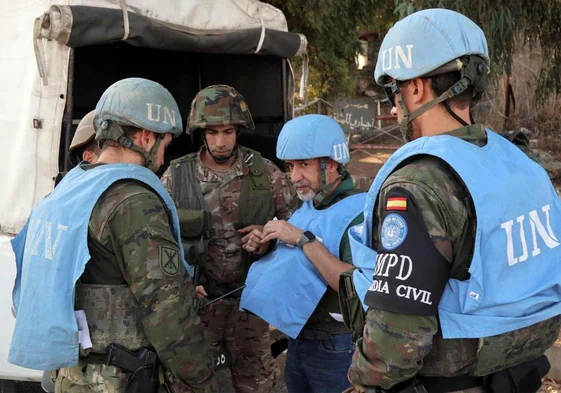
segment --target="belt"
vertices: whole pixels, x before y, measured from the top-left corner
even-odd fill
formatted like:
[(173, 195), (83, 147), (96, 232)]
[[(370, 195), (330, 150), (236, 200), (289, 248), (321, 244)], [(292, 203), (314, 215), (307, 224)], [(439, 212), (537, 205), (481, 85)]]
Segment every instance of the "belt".
[(467, 374), (453, 377), (429, 376), (416, 376), (429, 393), (443, 393), (460, 391), (480, 386), (483, 386), (483, 377), (474, 377)]

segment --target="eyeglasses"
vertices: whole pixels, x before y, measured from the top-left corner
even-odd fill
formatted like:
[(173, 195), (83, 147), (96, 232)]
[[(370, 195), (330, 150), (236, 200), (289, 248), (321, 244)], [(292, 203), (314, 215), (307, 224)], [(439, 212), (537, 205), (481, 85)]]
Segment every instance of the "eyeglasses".
[(387, 98), (393, 107), (396, 107), (395, 96), (400, 93), (400, 88), (399, 90), (398, 82), (395, 80), (383, 85), (384, 90)]

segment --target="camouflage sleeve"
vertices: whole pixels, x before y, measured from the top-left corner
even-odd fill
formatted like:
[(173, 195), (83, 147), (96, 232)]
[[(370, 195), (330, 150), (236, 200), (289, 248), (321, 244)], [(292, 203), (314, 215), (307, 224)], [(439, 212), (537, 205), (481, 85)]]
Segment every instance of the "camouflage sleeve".
[(432, 339), (438, 328), (437, 318), (406, 315), (379, 310), (369, 310), (367, 314), (363, 337), (357, 341), (352, 363), (348, 373), (349, 381), (354, 384), (388, 389), (400, 382), (410, 379), (417, 374), (422, 367), (424, 358), (428, 355), (432, 347)]
[[(206, 392), (213, 381), (209, 338), (200, 321), (195, 304), (195, 296), (194, 289), (181, 260), (180, 251), (170, 229), (168, 215), (160, 198), (151, 191), (139, 185), (129, 183), (129, 189), (122, 192), (128, 194), (117, 205), (108, 203), (115, 207), (110, 211), (104, 212), (102, 206), (100, 213), (109, 218), (101, 236), (103, 244), (114, 252), (124, 276), (139, 304), (144, 330), (165, 368), (195, 391)], [(131, 187), (136, 187), (137, 192), (130, 192)], [(117, 192), (114, 198), (120, 198)]]
[(167, 191), (167, 192), (171, 194), (172, 185), (172, 181), (170, 165), (165, 171), (161, 177), (161, 180), (162, 184)]
[[(349, 378), (352, 383), (367, 386), (378, 386), (386, 389), (400, 382), (410, 379), (423, 367), (423, 360), (432, 349), (433, 338), (439, 329), (436, 315), (407, 315), (402, 313), (370, 308), (367, 315), (363, 338), (357, 342), (357, 347), (349, 373)], [(449, 171), (431, 158), (411, 164), (397, 171), (387, 179), (379, 197), (376, 212), (376, 222), (380, 222), (388, 193), (397, 188), (405, 189), (414, 197), (417, 211), (421, 213), (421, 218), (432, 243), (448, 263), (456, 264), (457, 247), (461, 247), (467, 228), (467, 210), (463, 195), (457, 182), (452, 179)], [(422, 279), (430, 281), (434, 272), (426, 269), (420, 269)], [(374, 229), (374, 244), (379, 244), (378, 229)], [(413, 259), (413, 267), (424, 262)]]
[(285, 173), (280, 170), (276, 165), (269, 160), (265, 159), (265, 162), (268, 170), (270, 183), (270, 189), (274, 196), (276, 209), (276, 217), (280, 220), (288, 219), (288, 208), (295, 195), (295, 191), (291, 184), (287, 179)]

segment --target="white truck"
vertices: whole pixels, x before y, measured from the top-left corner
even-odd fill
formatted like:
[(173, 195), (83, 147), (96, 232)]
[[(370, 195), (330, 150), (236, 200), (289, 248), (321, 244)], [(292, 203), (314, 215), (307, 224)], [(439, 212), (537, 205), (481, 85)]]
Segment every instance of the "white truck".
[[(11, 308), (11, 294), (16, 272), (10, 241), (23, 226), (34, 205), (51, 192), (59, 174), (71, 169), (67, 151), (77, 124), (81, 118), (93, 108), (104, 90), (115, 81), (126, 77), (137, 76), (155, 80), (168, 88), (177, 100), (185, 124), (191, 102), (198, 89), (213, 84), (231, 84), (245, 96), (257, 126), (254, 136), (242, 135), (242, 144), (260, 151), (273, 160), (276, 138), (283, 124), (292, 117), (293, 77), (288, 58), (306, 53), (305, 36), (288, 32), (285, 16), (278, 9), (255, 0), (17, 0), (0, 0), (0, 151), (5, 163), (0, 175), (0, 393), (40, 391), (41, 371), (25, 369), (9, 364), (7, 360), (15, 320)], [(172, 144), (166, 162), (197, 148), (184, 134)]]

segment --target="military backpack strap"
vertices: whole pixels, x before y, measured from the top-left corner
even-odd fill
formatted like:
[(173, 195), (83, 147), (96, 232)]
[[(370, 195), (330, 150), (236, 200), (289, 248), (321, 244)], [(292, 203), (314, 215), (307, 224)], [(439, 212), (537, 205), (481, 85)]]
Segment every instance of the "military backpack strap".
[(196, 285), (205, 285), (206, 290), (211, 284), (206, 269), (206, 251), (209, 241), (214, 235), (213, 221), (211, 212), (206, 209), (202, 191), (196, 176), (196, 169), (199, 153), (192, 153), (171, 162), (170, 166), (172, 175), (171, 194), (177, 208), (179, 219), (181, 235), (186, 259), (188, 263), (198, 267)]
[(270, 182), (266, 165), (262, 156), (259, 152), (240, 146), (240, 151), (243, 155), (245, 163), (249, 170), (249, 176), (245, 176), (243, 180), (240, 196), (239, 211), (239, 219), (241, 227), (252, 225), (264, 225), (275, 216), (276, 210), (273, 194), (270, 189)]
[[(239, 210), (239, 221), (236, 226), (236, 229), (240, 229), (250, 225), (265, 225), (269, 220), (273, 219), (276, 213), (276, 208), (273, 194), (270, 189), (270, 182), (268, 172), (265, 161), (259, 152), (240, 146), (239, 149), (244, 158), (244, 162), (249, 170), (249, 176), (244, 176), (240, 195)], [(250, 266), (253, 261), (251, 257), (246, 251), (242, 249), (241, 256), (242, 272), (245, 279)]]
[[(188, 196), (185, 191), (188, 191), (184, 188), (189, 188), (193, 181), (196, 181), (195, 175), (195, 171), (198, 155), (198, 153), (191, 153), (187, 155), (170, 162), (170, 166), (172, 182), (171, 187), (171, 196), (175, 203), (179, 207), (183, 204), (189, 205)], [(200, 197), (202, 199), (202, 191)], [(198, 198), (199, 200), (203, 200)]]

